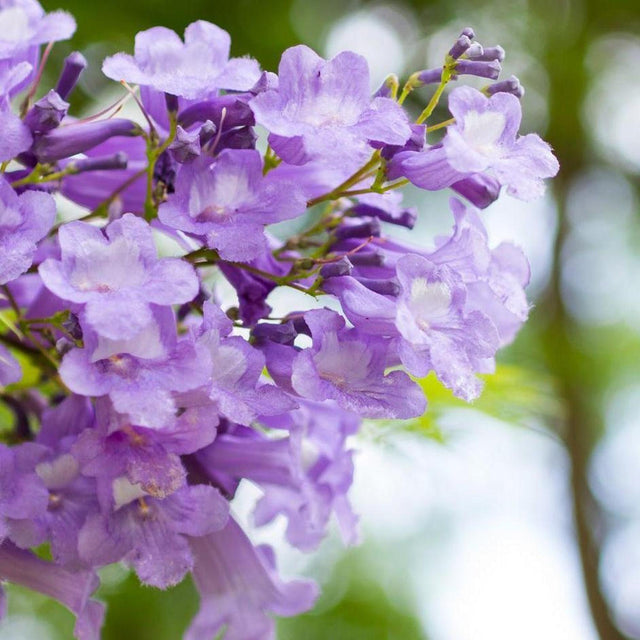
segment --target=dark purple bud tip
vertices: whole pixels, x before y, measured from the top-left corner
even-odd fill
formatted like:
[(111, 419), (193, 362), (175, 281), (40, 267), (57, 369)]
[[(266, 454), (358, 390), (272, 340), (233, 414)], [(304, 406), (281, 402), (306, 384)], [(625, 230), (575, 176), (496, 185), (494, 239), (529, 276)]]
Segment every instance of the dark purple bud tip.
[(493, 95), (500, 92), (510, 93), (520, 99), (524, 94), (524, 88), (517, 77), (512, 75), (507, 79), (493, 84), (486, 87), (484, 90), (487, 95)]
[(65, 330), (76, 340), (80, 340), (83, 338), (83, 334), (81, 326), (77, 315), (70, 313), (69, 317), (63, 321), (62, 325)]
[(50, 90), (45, 96), (36, 102), (26, 115), (24, 122), (34, 133), (44, 133), (52, 130), (59, 126), (61, 122), (66, 115), (69, 107), (69, 103), (62, 99), (56, 91)]
[(169, 147), (169, 150), (177, 162), (182, 164), (193, 160), (200, 155), (201, 145), (199, 131), (189, 132), (185, 131), (179, 124), (176, 130), (176, 134), (175, 138)]
[(457, 61), (455, 68), (455, 75), (472, 75), (487, 78), (494, 80), (498, 78), (502, 68), (498, 61), (480, 61), (463, 59)]
[(455, 59), (459, 58), (468, 50), (471, 45), (471, 40), (465, 35), (461, 35), (457, 40), (449, 51), (449, 56)]
[(437, 68), (424, 70), (417, 73), (417, 78), (420, 83), (424, 85), (429, 84), (435, 84), (440, 82), (442, 75), (442, 67)]
[(475, 33), (472, 27), (465, 27), (461, 32), (461, 36), (465, 36), (471, 40), (475, 39)]
[(174, 95), (169, 93), (165, 93), (165, 100), (168, 112), (170, 113), (177, 114), (179, 109), (179, 101), (178, 97)]
[(385, 265), (385, 259), (383, 254), (377, 251), (359, 251), (350, 255), (350, 260), (353, 266), (373, 266), (377, 267)]
[(490, 61), (495, 60), (501, 63), (505, 58), (505, 50), (500, 46), (499, 45), (492, 47), (485, 47), (480, 52), (470, 49), (468, 50), (466, 55), (471, 59), (481, 61)]
[(382, 295), (398, 296), (400, 292), (400, 284), (394, 280), (386, 279), (358, 278), (359, 282), (372, 291), (373, 291)]
[(395, 98), (399, 85), (399, 80), (396, 74), (391, 74), (386, 77), (382, 84), (374, 94), (373, 98), (380, 97)]
[(373, 236), (379, 237), (381, 232), (381, 226), (379, 221), (376, 217), (372, 219), (349, 225), (346, 224), (337, 228), (335, 232), (336, 237), (340, 239), (355, 238), (365, 238)]
[(199, 133), (200, 146), (203, 147), (214, 138), (217, 133), (218, 128), (211, 120), (207, 120), (200, 128)]
[(56, 92), (64, 99), (68, 97), (75, 87), (82, 72), (87, 67), (87, 61), (81, 53), (76, 51), (71, 53), (66, 57), (62, 71), (55, 88)]
[(275, 324), (261, 323), (253, 327), (252, 334), (257, 341), (269, 341), (281, 344), (287, 344), (292, 345), (297, 337), (298, 333), (292, 321), (289, 320), (281, 324)]
[(248, 126), (240, 127), (227, 131), (220, 137), (219, 144), (216, 149), (216, 154), (224, 148), (233, 149), (254, 149), (257, 140), (257, 136), (253, 128)]
[(489, 176), (482, 174), (474, 174), (451, 185), (451, 189), (469, 200), (472, 204), (481, 209), (485, 208), (495, 201), (498, 197), (500, 192), (500, 183), (495, 179)]
[(112, 170), (127, 169), (128, 159), (126, 154), (122, 152), (118, 152), (109, 156), (96, 157), (79, 160), (73, 163), (74, 167), (74, 173), (78, 173), (101, 170)]
[(345, 255), (338, 260), (324, 265), (323, 266), (320, 271), (320, 275), (325, 279), (333, 277), (347, 276), (351, 273), (353, 266), (349, 259)]

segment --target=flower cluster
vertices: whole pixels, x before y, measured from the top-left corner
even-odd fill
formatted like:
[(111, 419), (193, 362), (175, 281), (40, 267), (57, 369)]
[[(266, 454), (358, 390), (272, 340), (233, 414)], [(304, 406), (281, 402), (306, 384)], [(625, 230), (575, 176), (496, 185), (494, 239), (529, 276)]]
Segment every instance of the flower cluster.
[[(262, 491), (253, 514), (256, 528), (282, 517), (288, 544), (307, 552), (318, 547), (334, 514), (346, 544), (357, 542), (357, 521), (347, 498), (354, 468), (348, 442), (364, 418), (407, 419), (423, 414), (427, 401), (413, 377), (433, 373), (458, 396), (471, 401), (482, 391), (478, 374), (492, 372), (496, 351), (511, 340), (527, 316), (528, 262), (511, 243), (490, 248), (480, 212), (498, 197), (502, 187), (518, 198), (535, 198), (559, 167), (547, 144), (534, 134), (519, 136), (521, 87), (516, 78), (496, 82), (504, 52), (500, 47), (482, 47), (466, 28), (438, 68), (416, 72), (402, 88), (392, 76), (372, 96), (367, 61), (350, 51), (326, 61), (304, 45), (285, 50), (277, 74), (262, 71), (253, 58), (229, 58), (230, 35), (202, 20), (188, 26), (183, 38), (161, 26), (137, 34), (134, 55), (120, 53), (104, 60), (103, 72), (140, 106), (140, 122), (115, 116), (119, 103), (83, 120), (68, 115), (69, 98), (87, 62), (79, 52), (67, 56), (55, 87), (44, 92), (39, 85), (52, 42), (70, 37), (76, 24), (65, 12), (45, 13), (35, 0), (0, 2), (0, 21), (12, 36), (0, 42), (0, 294), (0, 399), (15, 418), (0, 429), (0, 579), (25, 585), (59, 600), (75, 613), (77, 638), (98, 639), (105, 607), (93, 598), (99, 567), (125, 561), (144, 584), (166, 589), (192, 573), (202, 604), (185, 637), (249, 640), (273, 637), (273, 615), (295, 615), (312, 607), (318, 588), (309, 580), (281, 581), (271, 548), (254, 545), (229, 508), (240, 483), (248, 480)], [(453, 232), (429, 246), (413, 246), (392, 237), (393, 225), (412, 229), (419, 213), (402, 205), (399, 188), (410, 182), (426, 190), (452, 188)], [(432, 124), (434, 110), (447, 84), (468, 74), (491, 80), (482, 90), (461, 86), (447, 94), (451, 120)], [(404, 105), (412, 91), (431, 83), (436, 92), (416, 119)], [(296, 290), (291, 309), (275, 318), (268, 300), (273, 289)], [(83, 216), (70, 221), (55, 215), (65, 198), (85, 207)], [(238, 301), (222, 308), (217, 286), (223, 279)], [(285, 238), (270, 225), (295, 218), (297, 232)], [(32, 549), (47, 543), (51, 560), (42, 559)]]

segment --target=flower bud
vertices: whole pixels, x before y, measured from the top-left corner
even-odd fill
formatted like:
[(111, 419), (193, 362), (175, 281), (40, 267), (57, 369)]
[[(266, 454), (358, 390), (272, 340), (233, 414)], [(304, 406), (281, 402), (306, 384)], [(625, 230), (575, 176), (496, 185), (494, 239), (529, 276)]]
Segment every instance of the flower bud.
[(66, 99), (74, 89), (81, 74), (87, 65), (87, 61), (81, 53), (76, 51), (68, 55), (65, 59), (63, 69), (57, 83), (55, 90), (62, 99)]
[(50, 90), (46, 95), (35, 103), (28, 112), (24, 120), (25, 123), (33, 133), (44, 133), (57, 128), (67, 113), (70, 104), (62, 99), (60, 95), (54, 90)]

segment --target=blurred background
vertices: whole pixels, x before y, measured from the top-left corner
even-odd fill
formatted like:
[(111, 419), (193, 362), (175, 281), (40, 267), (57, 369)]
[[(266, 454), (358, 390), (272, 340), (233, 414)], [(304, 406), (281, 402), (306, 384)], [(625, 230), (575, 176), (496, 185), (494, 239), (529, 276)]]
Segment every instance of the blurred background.
[[(279, 548), (284, 574), (302, 572), (321, 581), (324, 593), (314, 612), (279, 624), (279, 640), (616, 640), (640, 638), (640, 319), (640, 180), (640, 6), (637, 0), (418, 0), (393, 3), (346, 0), (238, 0), (234, 2), (142, 0), (42, 0), (45, 10), (66, 9), (76, 16), (79, 28), (73, 41), (55, 46), (51, 70), (73, 49), (80, 49), (92, 63), (73, 99), (80, 110), (110, 88), (99, 69), (102, 58), (117, 51), (132, 51), (135, 31), (162, 24), (181, 32), (188, 23), (203, 17), (231, 32), (233, 56), (252, 54), (267, 69), (276, 70), (282, 49), (304, 41), (326, 57), (348, 48), (368, 57), (375, 85), (392, 71), (406, 78), (412, 71), (438, 65), (463, 26), (472, 26), (483, 45), (501, 44), (507, 51), (503, 75), (516, 74), (525, 86), (523, 132), (536, 131), (553, 145), (562, 169), (544, 200), (529, 204), (504, 198), (484, 213), (493, 243), (509, 238), (524, 247), (532, 263), (531, 318), (515, 343), (501, 355), (499, 371), (473, 409), (456, 402), (431, 381), (425, 382), (432, 407), (426, 419), (410, 424), (368, 425), (355, 444), (359, 450), (353, 503), (360, 514), (364, 544), (346, 552), (333, 535), (312, 559)], [(104, 639), (169, 640), (179, 638), (197, 608), (197, 593), (188, 581), (165, 593), (142, 587), (120, 567), (105, 569), (100, 595), (109, 603)], [(68, 640), (73, 619), (59, 605), (12, 587), (10, 615), (0, 627), (0, 640)], [(445, 196), (406, 194), (421, 210), (419, 233), (426, 240), (452, 226)], [(243, 487), (236, 509), (241, 513), (253, 498), (252, 487)], [(421, 89), (409, 107), (418, 111), (430, 94)], [(274, 543), (281, 536), (278, 527), (260, 537)]]

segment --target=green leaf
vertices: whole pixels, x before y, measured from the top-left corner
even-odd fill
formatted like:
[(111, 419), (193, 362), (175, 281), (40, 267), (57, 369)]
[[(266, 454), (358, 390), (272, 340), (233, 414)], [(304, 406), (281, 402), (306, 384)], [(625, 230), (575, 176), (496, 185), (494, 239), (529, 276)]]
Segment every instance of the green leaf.
[(562, 406), (555, 392), (553, 381), (550, 377), (539, 372), (512, 365), (499, 365), (495, 374), (479, 376), (486, 382), (481, 396), (470, 404), (458, 398), (432, 374), (423, 379), (417, 381), (423, 390), (428, 401), (427, 409), (423, 415), (415, 419), (403, 421), (397, 420), (372, 422), (371, 432), (383, 435), (397, 431), (414, 432), (439, 442), (444, 442), (445, 437), (439, 425), (442, 416), (449, 411), (456, 409), (473, 409), (512, 424), (523, 426), (535, 419), (551, 425), (561, 418)]

